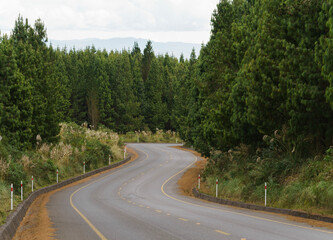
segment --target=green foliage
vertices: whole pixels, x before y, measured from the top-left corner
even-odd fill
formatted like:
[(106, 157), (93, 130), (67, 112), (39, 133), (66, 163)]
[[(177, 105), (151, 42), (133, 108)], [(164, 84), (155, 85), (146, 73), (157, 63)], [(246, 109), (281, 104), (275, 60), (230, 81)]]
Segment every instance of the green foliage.
[(101, 166), (106, 164), (108, 160), (108, 156), (112, 154), (108, 146), (101, 143), (100, 141), (96, 140), (88, 140), (86, 143), (86, 149), (82, 154), (81, 158), (80, 158), (82, 162), (84, 161), (86, 165), (86, 170), (97, 169), (95, 168), (101, 167)]
[(9, 167), (6, 174), (5, 179), (6, 182), (9, 183), (13, 184), (14, 187), (17, 192), (19, 192), (21, 182), (22, 180), (25, 184), (27, 182), (27, 178), (26, 171), (25, 173), (23, 167), (20, 163), (14, 162), (10, 162)]
[(120, 136), (120, 140), (123, 144), (124, 142), (128, 143), (138, 143), (136, 142), (143, 143), (171, 143), (180, 142), (181, 140), (176, 132), (170, 131), (171, 130), (165, 131), (156, 129), (154, 133), (150, 131), (144, 131), (128, 132), (125, 134)]
[(33, 150), (25, 151), (20, 150), (10, 145), (4, 141), (0, 141), (0, 224), (9, 213), (10, 203), (10, 184), (14, 183), (14, 207), (20, 202), (20, 182), (23, 181), (25, 200), (31, 191), (31, 176), (34, 176), (34, 190), (56, 182), (56, 170), (59, 169), (59, 180), (61, 181), (82, 173), (82, 167), (83, 161), (86, 161), (86, 172), (103, 166), (108, 165), (109, 156), (111, 156), (112, 163), (123, 159), (123, 147), (119, 145), (119, 136), (108, 129), (104, 128), (98, 131), (91, 130), (85, 127), (81, 127), (73, 123), (66, 124), (62, 123), (59, 137), (61, 142), (54, 144), (41, 141), (37, 148)]
[(31, 89), (30, 85), (25, 78), (20, 72), (17, 66), (16, 56), (14, 51), (13, 42), (8, 39), (6, 35), (2, 38), (0, 38), (0, 92), (0, 134), (4, 140), (10, 141), (14, 145), (21, 147), (28, 147), (31, 145), (30, 140), (32, 129), (32, 108)]
[(45, 160), (45, 159), (38, 157), (37, 156), (33, 162), (33, 166), (34, 164), (35, 166), (31, 171), (32, 176), (35, 176), (35, 181), (41, 186), (46, 185), (44, 184), (49, 184), (55, 181), (55, 173), (57, 168), (52, 160), (50, 159)]

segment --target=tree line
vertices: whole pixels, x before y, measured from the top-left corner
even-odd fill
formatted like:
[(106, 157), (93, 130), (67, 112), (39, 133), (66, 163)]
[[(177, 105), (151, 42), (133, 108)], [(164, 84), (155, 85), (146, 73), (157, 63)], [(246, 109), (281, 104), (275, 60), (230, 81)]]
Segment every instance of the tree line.
[(142, 52), (136, 43), (131, 50), (113, 51), (97, 50), (92, 46), (83, 50), (67, 49), (55, 49), (47, 44), (46, 28), (40, 19), (32, 26), (20, 16), (17, 20), (10, 36), (2, 35), (0, 42), (0, 135), (7, 141), (22, 148), (30, 148), (34, 146), (38, 134), (46, 141), (56, 141), (60, 129), (58, 124), (63, 121), (72, 121), (80, 124), (86, 121), (94, 128), (103, 125), (117, 132), (124, 132), (147, 129), (170, 129), (178, 131), (183, 139), (207, 156), (214, 150), (227, 150), (243, 144), (256, 148), (262, 144), (263, 135), (280, 135), (283, 142), (284, 151), (304, 156), (322, 153), (333, 144), (333, 66), (332, 55), (333, 15), (333, 0), (236, 0), (232, 1), (222, 0), (212, 15), (210, 40), (202, 47), (198, 59), (193, 51), (188, 60), (167, 55), (155, 55), (150, 40)]
[(47, 36), (46, 29), (42, 21), (38, 19), (32, 27), (28, 21), (19, 16), (10, 36), (3, 35), (0, 40), (0, 79), (1, 83), (0, 96), (0, 134), (5, 141), (20, 148), (32, 148), (36, 143), (36, 136), (40, 136), (43, 141), (50, 142), (56, 141), (60, 130), (59, 123), (64, 122), (89, 123), (90, 127), (96, 129), (102, 125), (115, 131), (123, 133), (138, 130), (153, 130), (160, 129), (173, 130), (177, 128), (173, 111), (175, 104), (174, 97), (178, 79), (184, 72), (181, 66), (189, 64), (183, 57), (179, 60), (167, 54), (163, 55), (155, 55), (150, 40), (142, 52), (136, 42), (131, 50), (114, 51), (98, 50), (92, 45), (83, 50), (53, 48), (47, 44)]
[(200, 55), (191, 74), (188, 87), (185, 91), (191, 91), (189, 105), (182, 116), (187, 116), (185, 121), (180, 122), (180, 132), (185, 140), (190, 140), (199, 150), (207, 155), (213, 150), (229, 150), (241, 144), (252, 145), (254, 150), (263, 145), (263, 136), (279, 135), (283, 146), (283, 151), (301, 157), (322, 153), (333, 144), (333, 106), (332, 69), (333, 0), (315, 0), (311, 1), (301, 0), (236, 0), (232, 1), (221, 0), (213, 14), (211, 22), (212, 28), (209, 42), (202, 47)]

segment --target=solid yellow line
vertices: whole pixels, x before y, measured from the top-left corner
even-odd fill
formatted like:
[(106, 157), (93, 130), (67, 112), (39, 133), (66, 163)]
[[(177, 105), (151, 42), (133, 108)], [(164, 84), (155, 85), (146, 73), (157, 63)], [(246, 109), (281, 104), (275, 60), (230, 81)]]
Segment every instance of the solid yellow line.
[(155, 210), (155, 212), (161, 213), (163, 211), (159, 210)]
[(229, 233), (227, 233), (220, 230), (215, 230), (215, 232), (225, 235), (227, 235), (227, 236), (231, 234)]
[(252, 218), (266, 221), (281, 224), (296, 227), (304, 229), (326, 233), (333, 234), (333, 232), (319, 229), (302, 226), (299, 225), (282, 222), (277, 221), (265, 218), (254, 216), (247, 214), (241, 213), (225, 210), (223, 210), (219, 208), (210, 207), (197, 204), (181, 200), (171, 196), (164, 191), (164, 187), (170, 180), (186, 170), (187, 169), (189, 168), (196, 162), (197, 158), (198, 157), (195, 157), (195, 161), (190, 164), (183, 169), (178, 172), (169, 178), (162, 184), (161, 189), (162, 193), (169, 198), (182, 203), (189, 205), (211, 209), (234, 214), (242, 216), (244, 216)]
[[(92, 184), (101, 180), (121, 170), (123, 170), (134, 166), (138, 163), (136, 163), (132, 165), (124, 168), (120, 168), (120, 169), (113, 172), (107, 175), (92, 182), (84, 186), (83, 186), (75, 191), (70, 195), (70, 204), (71, 206), (81, 217), (90, 227), (102, 240), (107, 240), (103, 234), (89, 221), (87, 217), (83, 216), (85, 215), (79, 211), (73, 203), (73, 197), (76, 193)], [(145, 153), (146, 154), (146, 158), (143, 161), (147, 159), (149, 156), (149, 155)]]
[(187, 223), (188, 219), (182, 218), (178, 218), (179, 220), (186, 221)]
[(108, 240), (107, 239), (93, 224), (78, 210), (73, 203), (72, 198), (74, 195), (75, 194), (82, 189), (86, 187), (87, 186), (84, 186), (80, 188), (71, 194), (70, 199), (70, 204), (72, 207), (81, 217), (90, 227), (100, 238), (100, 239), (104, 240)]

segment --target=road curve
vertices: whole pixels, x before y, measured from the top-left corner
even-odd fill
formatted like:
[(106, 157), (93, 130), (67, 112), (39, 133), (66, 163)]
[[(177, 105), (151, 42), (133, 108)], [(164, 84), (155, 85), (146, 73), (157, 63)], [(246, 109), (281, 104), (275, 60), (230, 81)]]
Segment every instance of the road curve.
[(56, 232), (56, 239), (67, 240), (101, 239), (118, 240), (179, 239), (200, 240), (207, 239), (212, 240), (216, 239), (255, 240), (283, 240), (287, 239), (298, 240), (333, 240), (333, 231), (325, 228), (316, 228), (309, 225), (290, 221), (283, 217), (275, 215), (224, 206), (183, 196), (178, 193), (177, 182), (185, 169), (195, 162), (196, 158), (191, 153), (172, 148), (172, 144), (129, 144), (139, 155), (138, 160), (99, 176), (79, 185), (67, 188), (52, 195), (47, 205), (48, 212)]

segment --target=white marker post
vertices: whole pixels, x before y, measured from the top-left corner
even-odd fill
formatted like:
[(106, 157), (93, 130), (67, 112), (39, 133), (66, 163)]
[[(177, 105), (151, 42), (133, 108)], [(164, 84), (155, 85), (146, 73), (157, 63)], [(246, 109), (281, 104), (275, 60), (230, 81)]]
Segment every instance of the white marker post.
[(32, 193), (34, 189), (34, 179), (32, 175)]
[(56, 173), (56, 178), (57, 184), (59, 179), (58, 176), (59, 173), (57, 168)]
[(218, 197), (218, 179), (216, 179), (216, 197)]
[(85, 160), (83, 163), (83, 174), (85, 174)]
[(13, 210), (13, 184), (11, 184), (11, 210)]
[(265, 181), (265, 206), (266, 208), (267, 200), (267, 184)]
[(109, 153), (109, 166), (111, 163), (111, 155)]
[(200, 173), (198, 176), (198, 189), (200, 189)]
[(21, 201), (23, 201), (23, 181), (21, 181)]

